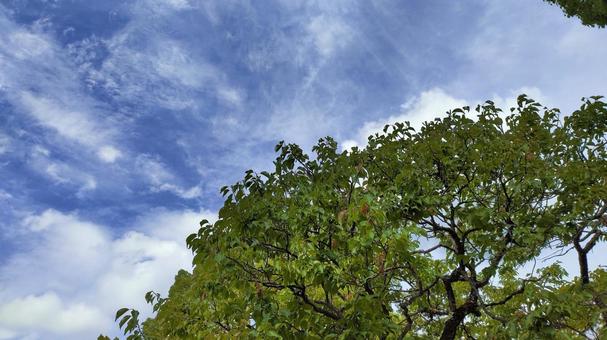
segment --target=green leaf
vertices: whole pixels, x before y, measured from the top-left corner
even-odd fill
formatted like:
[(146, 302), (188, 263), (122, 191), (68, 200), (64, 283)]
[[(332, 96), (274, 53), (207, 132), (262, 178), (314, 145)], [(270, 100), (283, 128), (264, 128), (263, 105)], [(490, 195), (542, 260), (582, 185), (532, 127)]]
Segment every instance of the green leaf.
[(115, 315), (115, 320), (116, 320), (121, 316), (126, 313), (129, 309), (130, 308), (122, 308), (118, 310)]
[[(131, 316), (129, 315), (127, 315), (123, 317), (119, 323), (119, 328), (122, 328), (124, 324), (128, 322), (131, 318)], [(126, 331), (125, 329), (125, 333), (126, 335)]]

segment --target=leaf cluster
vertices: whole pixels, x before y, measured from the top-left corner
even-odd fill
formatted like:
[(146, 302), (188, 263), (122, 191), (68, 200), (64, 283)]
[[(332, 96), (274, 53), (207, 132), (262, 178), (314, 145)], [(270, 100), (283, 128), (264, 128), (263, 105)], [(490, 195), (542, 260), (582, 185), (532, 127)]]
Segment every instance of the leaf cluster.
[(594, 27), (594, 26), (604, 28), (607, 24), (607, 0), (543, 0), (559, 6), (567, 17), (576, 17), (580, 19), (583, 25)]

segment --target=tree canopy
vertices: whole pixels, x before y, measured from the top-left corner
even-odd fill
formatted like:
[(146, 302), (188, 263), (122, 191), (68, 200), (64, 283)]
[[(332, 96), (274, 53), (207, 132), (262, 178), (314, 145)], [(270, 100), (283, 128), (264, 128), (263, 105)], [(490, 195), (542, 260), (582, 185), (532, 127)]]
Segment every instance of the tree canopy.
[(583, 25), (603, 27), (607, 26), (607, 0), (543, 0), (556, 5), (559, 6), (568, 17), (578, 17), (581, 21)]
[[(166, 299), (151, 291), (146, 297), (158, 313), (140, 325), (137, 310), (122, 309), (115, 315), (132, 339), (230, 338), (298, 338), (453, 339), (457, 337), (504, 339), (579, 339), (607, 336), (607, 271), (600, 267), (591, 271), (587, 262), (593, 248), (607, 240), (607, 104), (598, 97), (585, 98), (580, 109), (563, 118), (557, 109), (548, 109), (522, 94), (508, 116), (488, 100), (470, 113), (469, 107), (455, 109), (415, 131), (407, 122), (386, 126), (383, 133), (370, 136), (366, 147), (339, 152), (337, 143), (329, 137), (320, 140), (309, 157), (298, 145), (279, 142), (273, 172), (247, 171), (243, 180), (220, 190), (226, 199), (216, 222), (202, 221), (198, 232), (187, 237), (187, 246), (194, 252), (193, 272), (180, 271)], [(569, 277), (557, 258), (568, 251), (577, 253), (578, 267)]]

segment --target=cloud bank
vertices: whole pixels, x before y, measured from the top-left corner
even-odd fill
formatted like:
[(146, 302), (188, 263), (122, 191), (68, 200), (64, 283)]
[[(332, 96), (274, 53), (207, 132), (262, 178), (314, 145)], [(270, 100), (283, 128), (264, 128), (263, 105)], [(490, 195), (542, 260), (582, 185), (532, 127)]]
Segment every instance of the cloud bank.
[(138, 308), (144, 315), (149, 315), (150, 308), (144, 304), (143, 295), (150, 290), (154, 290), (166, 296), (169, 287), (178, 269), (191, 269), (191, 254), (185, 247), (185, 236), (196, 231), (199, 220), (203, 218), (214, 220), (215, 214), (208, 211), (170, 211), (159, 209), (138, 217), (137, 222), (118, 237), (113, 237), (112, 228), (84, 220), (76, 214), (69, 214), (51, 209), (25, 217), (20, 226), (23, 248), (7, 260), (0, 270), (0, 335), (4, 338), (22, 337), (46, 339), (93, 338), (100, 332), (116, 334), (117, 330), (112, 318), (117, 309), (125, 306)]

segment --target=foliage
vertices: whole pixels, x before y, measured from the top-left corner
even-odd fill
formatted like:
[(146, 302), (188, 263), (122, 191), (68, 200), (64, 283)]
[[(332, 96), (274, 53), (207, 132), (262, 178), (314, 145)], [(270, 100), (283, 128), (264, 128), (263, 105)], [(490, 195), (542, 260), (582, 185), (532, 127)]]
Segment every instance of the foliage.
[(584, 26), (596, 26), (604, 28), (607, 24), (607, 0), (543, 0), (550, 3), (555, 4), (562, 9), (566, 16), (571, 17), (575, 16), (579, 18)]
[[(370, 137), (366, 148), (340, 152), (335, 141), (327, 136), (312, 149), (315, 155), (312, 159), (295, 144), (278, 143), (274, 171), (257, 173), (249, 169), (241, 182), (220, 189), (226, 200), (215, 224), (202, 220), (200, 231), (187, 237), (187, 246), (194, 252), (193, 273), (180, 270), (166, 300), (151, 292), (145, 297), (159, 313), (139, 327), (136, 312), (121, 308), (115, 316), (133, 339), (224, 338), (344, 339), (349, 338), (413, 339), (461, 337), (503, 339), (571, 339), (607, 336), (607, 272), (602, 268), (589, 272), (587, 258), (591, 249), (607, 238), (607, 104), (598, 97), (587, 98), (580, 109), (561, 120), (557, 109), (548, 109), (523, 95), (508, 117), (490, 101), (478, 106), (473, 120), (467, 107), (456, 109), (414, 131), (407, 123), (397, 123)], [(558, 261), (540, 261), (555, 250), (576, 252), (580, 263), (578, 276), (570, 281)]]

